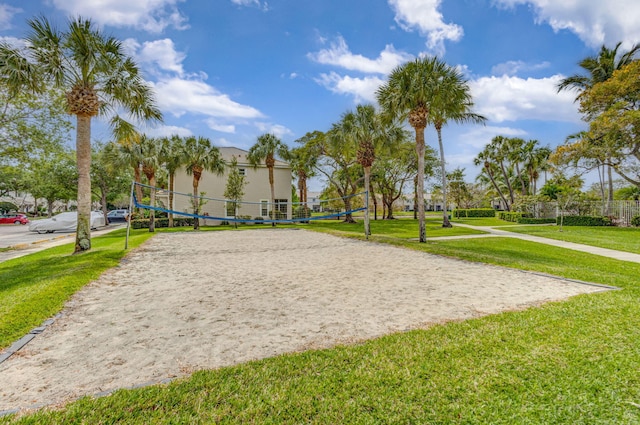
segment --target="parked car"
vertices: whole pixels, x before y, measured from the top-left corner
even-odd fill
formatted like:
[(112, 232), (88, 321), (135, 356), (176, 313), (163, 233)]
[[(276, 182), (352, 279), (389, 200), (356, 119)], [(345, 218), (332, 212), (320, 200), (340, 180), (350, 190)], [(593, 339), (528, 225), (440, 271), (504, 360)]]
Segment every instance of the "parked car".
[(20, 224), (24, 225), (29, 223), (29, 221), (26, 215), (17, 213), (9, 213), (5, 214), (1, 214), (0, 217), (0, 224)]
[(128, 210), (124, 209), (119, 209), (115, 210), (112, 210), (107, 213), (107, 216), (109, 223), (113, 222), (124, 221), (122, 222), (127, 221), (128, 216), (129, 214)]
[[(77, 228), (77, 212), (65, 212), (48, 219), (44, 219), (31, 222), (29, 230), (40, 234), (45, 233), (52, 233), (56, 231), (61, 232), (74, 232)], [(92, 230), (106, 225), (104, 215), (102, 212), (92, 211), (91, 213), (90, 226)]]

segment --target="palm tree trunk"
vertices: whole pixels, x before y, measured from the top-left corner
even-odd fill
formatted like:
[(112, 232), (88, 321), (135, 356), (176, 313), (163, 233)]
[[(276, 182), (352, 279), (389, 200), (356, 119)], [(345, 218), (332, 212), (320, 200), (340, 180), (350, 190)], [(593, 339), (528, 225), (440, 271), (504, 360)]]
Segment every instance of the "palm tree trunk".
[(607, 165), (608, 179), (608, 188), (607, 209), (607, 215), (610, 215), (611, 205), (613, 201), (614, 195), (612, 169), (611, 165)]
[(371, 185), (371, 197), (374, 208), (374, 220), (378, 221), (377, 220), (377, 200), (375, 192), (373, 188), (373, 185)]
[(76, 149), (78, 177), (77, 212), (77, 224), (75, 248), (74, 253), (78, 253), (90, 250), (91, 246), (90, 222), (91, 216), (91, 180), (90, 176), (91, 158), (91, 116), (77, 115)]
[[(501, 169), (502, 173), (506, 183), (507, 187), (508, 188), (511, 202), (512, 205), (515, 201), (515, 197), (513, 189), (504, 165), (503, 161), (499, 162)], [(507, 209), (510, 210), (510, 207)]]
[[(155, 175), (149, 176), (149, 185), (151, 186), (150, 191), (150, 203), (152, 207), (155, 207), (155, 203), (156, 193), (155, 186), (156, 182)], [(150, 209), (149, 232), (155, 232), (155, 210)]]
[(426, 243), (425, 211), (424, 204), (424, 168), (425, 164), (424, 160), (425, 146), (424, 127), (415, 127), (416, 141), (416, 150), (418, 166), (417, 173), (417, 186), (416, 190), (417, 194), (417, 210), (419, 226), (419, 243)]
[(174, 226), (173, 213), (170, 211), (173, 211), (174, 191), (174, 185), (175, 173), (170, 173), (169, 178), (169, 211), (170, 209), (168, 216), (168, 227), (172, 228)]
[[(275, 193), (274, 182), (273, 167), (269, 167), (268, 169), (269, 173), (269, 180), (271, 196), (271, 203), (272, 213), (273, 215), (272, 220), (275, 220), (277, 218), (277, 214), (275, 202)], [(275, 227), (275, 222), (272, 222), (272, 227)]]
[[(137, 202), (142, 202), (143, 196), (141, 184), (142, 179), (141, 178), (141, 169), (139, 165), (135, 167), (134, 168), (134, 179), (137, 184), (135, 186)], [(142, 217), (144, 209), (140, 207), (138, 211), (142, 219)]]
[[(417, 177), (417, 173), (414, 179), (414, 190), (413, 209), (413, 216), (414, 220), (417, 220), (417, 204), (418, 200), (417, 183), (418, 175)], [(384, 211), (383, 213), (383, 219), (384, 217)]]
[(507, 200), (506, 198), (500, 189), (495, 180), (493, 174), (489, 169), (488, 167), (485, 167), (489, 176), (490, 179), (494, 187), (505, 204), (507, 211), (510, 211), (510, 205)]
[(445, 159), (441, 134), (441, 128), (438, 126), (437, 131), (441, 162), (442, 182), (443, 206), (443, 222), (442, 227), (447, 228), (453, 227), (449, 221), (447, 206), (447, 185), (445, 163)]
[(518, 162), (515, 162), (515, 165), (517, 176), (521, 184), (521, 194), (526, 197), (527, 193), (526, 185), (521, 173)]
[(194, 222), (193, 226), (194, 230), (199, 230), (199, 219), (198, 217), (200, 212), (199, 210), (200, 204), (200, 200), (198, 195), (199, 179), (199, 174), (197, 178), (194, 170), (192, 183), (193, 189), (193, 201), (194, 215), (197, 217), (194, 217)]
[(371, 167), (364, 167), (364, 176), (365, 194), (366, 198), (365, 200), (366, 206), (365, 204), (364, 226), (366, 240), (368, 237), (371, 233), (370, 231), (369, 212), (369, 201), (368, 203), (370, 188), (370, 177)]

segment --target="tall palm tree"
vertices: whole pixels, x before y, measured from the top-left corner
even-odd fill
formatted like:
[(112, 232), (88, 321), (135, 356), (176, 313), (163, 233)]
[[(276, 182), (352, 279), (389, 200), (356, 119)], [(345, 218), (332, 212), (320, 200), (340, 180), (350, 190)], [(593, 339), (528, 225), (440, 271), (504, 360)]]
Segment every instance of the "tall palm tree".
[[(135, 186), (135, 196), (138, 201), (141, 201), (143, 196), (141, 184), (142, 182), (142, 174), (141, 161), (142, 155), (139, 142), (141, 135), (136, 132), (128, 137), (122, 139), (117, 142), (107, 144), (107, 151), (108, 161), (113, 165), (119, 167), (131, 167), (133, 171)], [(138, 211), (142, 214), (143, 209), (141, 207)]]
[(508, 210), (510, 210), (510, 205), (499, 184), (496, 178), (497, 166), (494, 159), (495, 153), (493, 144), (488, 144), (474, 159), (474, 165), (483, 167), (483, 171), (489, 178), (496, 192), (500, 197)]
[[(142, 170), (148, 180), (150, 188), (150, 205), (155, 208), (156, 190), (156, 173), (161, 169), (162, 163), (162, 141), (160, 140), (142, 135), (139, 141), (139, 147), (141, 155), (140, 161)], [(155, 211), (151, 208), (150, 211), (149, 232), (155, 232)]]
[(425, 213), (424, 206), (424, 168), (425, 138), (424, 131), (428, 123), (432, 104), (440, 89), (439, 78), (446, 73), (449, 66), (435, 56), (430, 58), (420, 58), (399, 66), (392, 71), (387, 80), (376, 92), (377, 100), (382, 110), (383, 117), (388, 121), (396, 119), (401, 122), (407, 119), (415, 133), (416, 154), (418, 162), (416, 182), (417, 186), (416, 191), (420, 199), (417, 203), (419, 227), (419, 242), (426, 243)]
[(172, 135), (174, 136), (162, 139), (162, 161), (167, 171), (169, 179), (169, 209), (168, 218), (169, 220), (168, 227), (174, 227), (173, 215), (174, 197), (175, 175), (178, 169), (182, 164), (183, 159), (180, 154), (182, 144), (184, 143), (182, 138), (177, 135)]
[(53, 27), (44, 16), (27, 21), (30, 28), (24, 53), (4, 44), (0, 45), (0, 73), (13, 91), (25, 90), (37, 91), (48, 85), (62, 89), (66, 92), (67, 112), (76, 116), (76, 148), (78, 175), (78, 193), (77, 197), (78, 217), (75, 247), (74, 253), (90, 250), (91, 246), (90, 228), (91, 196), (90, 166), (91, 162), (91, 119), (99, 115), (109, 116), (112, 129), (119, 135), (133, 131), (133, 125), (120, 117), (116, 112), (122, 110), (139, 120), (162, 120), (162, 114), (155, 104), (152, 89), (144, 82), (134, 61), (126, 55), (120, 41), (95, 28), (90, 20), (79, 17), (69, 21), (66, 31), (60, 31)]
[[(402, 128), (392, 121), (385, 124), (372, 105), (358, 105), (354, 111), (349, 111), (343, 114), (341, 121), (337, 124), (346, 142), (355, 146), (357, 162), (363, 167), (364, 173), (364, 187), (368, 197), (371, 190), (371, 168), (376, 158), (376, 152), (384, 147), (389, 147), (403, 139), (404, 135)], [(369, 215), (367, 210), (364, 217), (364, 224), (365, 234), (367, 237), (371, 234), (370, 230)]]
[[(276, 219), (275, 204), (275, 193), (274, 178), (275, 156), (277, 154), (283, 156), (287, 156), (287, 146), (278, 138), (273, 134), (266, 133), (257, 138), (257, 142), (250, 148), (247, 156), (250, 163), (256, 168), (264, 161), (268, 171), (270, 189), (271, 197), (272, 219)], [(271, 224), (275, 227), (275, 222)]]
[(460, 72), (456, 69), (448, 66), (444, 71), (439, 80), (441, 87), (431, 107), (431, 119), (436, 129), (437, 133), (440, 155), (442, 182), (443, 212), (443, 227), (452, 227), (448, 217), (447, 204), (447, 196), (446, 165), (442, 137), (442, 128), (447, 122), (452, 121), (459, 123), (470, 122), (484, 124), (486, 118), (481, 115), (472, 112), (473, 103), (469, 85)]
[[(640, 43), (634, 45), (631, 49), (624, 53), (619, 54), (618, 50), (621, 46), (623, 42), (618, 42), (614, 48), (610, 49), (603, 45), (597, 56), (590, 56), (579, 62), (579, 65), (587, 74), (575, 74), (564, 79), (558, 84), (557, 88), (558, 92), (565, 90), (573, 90), (578, 92), (576, 99), (577, 102), (583, 93), (591, 88), (595, 85), (606, 81), (610, 79), (615, 71), (620, 69), (634, 61), (636, 55), (640, 50)], [(613, 201), (613, 187), (612, 168), (609, 164), (607, 168), (608, 176), (608, 201)]]
[(225, 168), (225, 163), (218, 148), (212, 145), (209, 139), (202, 137), (197, 137), (191, 136), (184, 139), (180, 152), (183, 166), (185, 167), (187, 174), (192, 176), (193, 196), (194, 220), (194, 230), (198, 230), (199, 226), (200, 202), (201, 198), (198, 189), (200, 180), (204, 171), (212, 172), (218, 175), (223, 175)]

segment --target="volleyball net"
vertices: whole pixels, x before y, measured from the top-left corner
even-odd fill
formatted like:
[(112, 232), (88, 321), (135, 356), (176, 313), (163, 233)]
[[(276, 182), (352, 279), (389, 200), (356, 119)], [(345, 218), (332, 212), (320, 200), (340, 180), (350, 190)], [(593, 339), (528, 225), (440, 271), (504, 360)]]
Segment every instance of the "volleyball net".
[[(335, 219), (367, 210), (367, 193), (363, 192), (343, 197), (328, 199), (313, 198), (310, 202), (292, 202), (288, 199), (274, 199), (272, 203), (269, 195), (256, 201), (232, 200), (207, 197), (204, 193), (199, 196), (164, 189), (134, 182), (131, 191), (131, 207), (138, 209), (154, 211), (156, 216), (164, 214), (201, 220), (202, 225), (217, 225), (231, 223), (245, 223), (249, 224), (268, 223), (285, 223), (308, 222), (312, 220)], [(153, 192), (155, 200), (151, 202)]]

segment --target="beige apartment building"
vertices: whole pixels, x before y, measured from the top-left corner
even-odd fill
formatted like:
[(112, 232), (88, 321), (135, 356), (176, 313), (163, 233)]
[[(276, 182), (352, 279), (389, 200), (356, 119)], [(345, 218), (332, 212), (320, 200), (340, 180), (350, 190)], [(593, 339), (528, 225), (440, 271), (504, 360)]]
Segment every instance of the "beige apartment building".
[[(257, 168), (249, 163), (247, 151), (231, 147), (223, 147), (219, 149), (223, 158), (228, 165), (235, 156), (240, 174), (245, 176), (247, 182), (244, 189), (244, 194), (237, 216), (249, 216), (252, 220), (259, 216), (268, 221), (273, 209), (280, 213), (275, 217), (291, 219), (292, 215), (291, 197), (292, 189), (292, 173), (289, 164), (276, 159), (274, 175), (275, 205), (271, 205), (271, 196), (268, 170), (263, 162)], [(199, 185), (199, 191), (206, 200), (201, 209), (201, 214), (212, 217), (227, 218), (233, 218), (233, 209), (231, 203), (224, 201), (224, 194), (228, 178), (229, 170), (227, 166), (223, 175), (218, 175), (208, 172), (203, 172)], [(187, 175), (184, 169), (180, 169), (176, 174), (174, 191), (189, 194), (193, 193), (192, 176)], [(193, 212), (190, 198), (183, 196), (176, 195), (174, 199), (174, 210), (178, 211)], [(208, 219), (200, 223), (207, 225), (213, 225), (220, 224), (220, 220)]]

